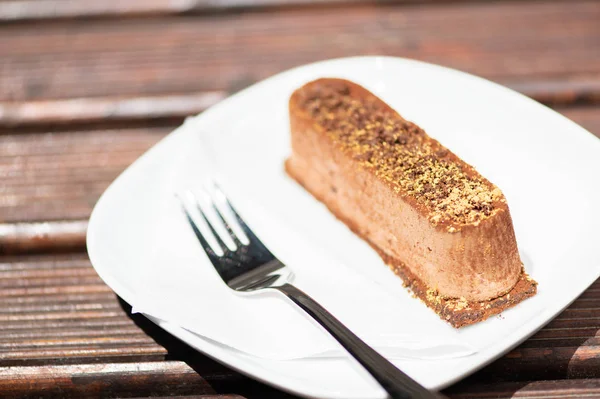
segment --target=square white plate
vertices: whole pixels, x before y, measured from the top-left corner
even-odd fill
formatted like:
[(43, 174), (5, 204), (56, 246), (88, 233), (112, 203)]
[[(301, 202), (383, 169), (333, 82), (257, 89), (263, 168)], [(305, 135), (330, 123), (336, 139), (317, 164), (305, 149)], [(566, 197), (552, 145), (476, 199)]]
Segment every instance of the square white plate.
[[(553, 111), (517, 93), (477, 77), (438, 66), (399, 58), (363, 57), (328, 61), (300, 67), (273, 77), (244, 90), (189, 121), (141, 157), (108, 188), (94, 209), (88, 229), (88, 252), (99, 275), (120, 296), (135, 307), (144, 293), (143, 272), (167, 236), (190, 232), (164, 231), (165, 209), (157, 199), (174, 194), (178, 177), (177, 161), (193, 154), (199, 143), (189, 133), (191, 127), (197, 131), (208, 148), (225, 189), (259, 236), (276, 253), (293, 253), (294, 245), (277, 226), (284, 226), (327, 255), (364, 276), (366, 284), (375, 284), (400, 299), (407, 294), (371, 250), (282, 172), (282, 163), (289, 153), (287, 102), (292, 91), (306, 82), (321, 77), (343, 77), (365, 86), (477, 169), (502, 189), (508, 200), (523, 261), (528, 272), (539, 284), (538, 294), (498, 317), (458, 331), (460, 338), (478, 348), (472, 356), (441, 360), (393, 359), (397, 366), (427, 387), (438, 390), (475, 371), (523, 341), (565, 308), (600, 276), (599, 232), (600, 214), (595, 207), (600, 199), (600, 141), (582, 128)], [(303, 396), (329, 398), (383, 398), (386, 394), (347, 359), (270, 360), (247, 355), (196, 335), (173, 324), (153, 318), (157, 324), (200, 351), (255, 378)], [(414, 299), (398, 317), (431, 311)], [(198, 267), (212, 267), (202, 255), (197, 257)], [(332, 281), (331, 290), (342, 290)], [(439, 320), (440, 330), (448, 326)], [(212, 303), (208, 296), (204, 305)]]

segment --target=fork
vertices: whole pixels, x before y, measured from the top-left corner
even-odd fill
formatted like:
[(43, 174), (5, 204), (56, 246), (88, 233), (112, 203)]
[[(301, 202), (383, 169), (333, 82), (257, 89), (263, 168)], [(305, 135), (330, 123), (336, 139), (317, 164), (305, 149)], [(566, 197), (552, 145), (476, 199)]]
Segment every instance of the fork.
[(291, 284), (293, 272), (271, 253), (246, 224), (233, 207), (229, 200), (217, 185), (213, 183), (211, 191), (219, 197), (221, 206), (232, 216), (245, 236), (247, 243), (243, 243), (233, 229), (215, 203), (208, 190), (204, 190), (206, 202), (227, 232), (228, 238), (235, 244), (235, 249), (228, 248), (215, 226), (210, 221), (196, 197), (191, 192), (187, 193), (193, 200), (194, 204), (212, 235), (222, 254), (215, 252), (180, 198), (182, 208), (189, 223), (209, 259), (226, 285), (237, 292), (253, 292), (268, 289), (274, 289), (281, 292), (313, 318), (341, 344), (376, 380), (392, 399), (407, 398), (444, 398), (438, 393), (429, 391), (401, 371), (347, 328), (324, 308), (305, 293)]

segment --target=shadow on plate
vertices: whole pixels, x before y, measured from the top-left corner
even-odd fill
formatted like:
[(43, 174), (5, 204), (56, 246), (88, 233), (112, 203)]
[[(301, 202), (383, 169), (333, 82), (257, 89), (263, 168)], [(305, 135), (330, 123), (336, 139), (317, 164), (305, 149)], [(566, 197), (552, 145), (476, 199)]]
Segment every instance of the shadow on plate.
[[(213, 389), (215, 394), (226, 394), (239, 395), (247, 399), (269, 399), (273, 398), (294, 399), (299, 397), (287, 394), (244, 376), (237, 372), (226, 367), (197, 351), (159, 327), (141, 314), (131, 314), (131, 306), (118, 296), (119, 304), (131, 320), (158, 344), (165, 348), (168, 352), (164, 359), (171, 361), (182, 361), (199, 374), (203, 379)], [(174, 386), (170, 395), (190, 395), (190, 386), (185, 386), (183, 392), (179, 392), (180, 387)], [(207, 387), (198, 385), (198, 391), (205, 392)]]
[[(543, 329), (514, 350), (478, 372), (443, 391), (449, 398), (500, 398), (523, 397), (544, 393), (548, 394), (557, 389), (565, 389), (565, 384), (556, 386), (550, 380), (567, 380), (589, 378), (600, 378), (600, 354), (597, 349), (600, 344), (600, 279), (566, 310)], [(174, 360), (183, 361), (204, 378), (217, 394), (237, 394), (249, 399), (266, 399), (275, 398), (292, 399), (297, 397), (282, 392), (246, 377), (220, 364), (190, 347), (139, 314), (131, 315), (131, 306), (119, 298), (121, 306), (136, 325), (168, 351), (166, 360)], [(575, 381), (572, 388), (578, 388)]]

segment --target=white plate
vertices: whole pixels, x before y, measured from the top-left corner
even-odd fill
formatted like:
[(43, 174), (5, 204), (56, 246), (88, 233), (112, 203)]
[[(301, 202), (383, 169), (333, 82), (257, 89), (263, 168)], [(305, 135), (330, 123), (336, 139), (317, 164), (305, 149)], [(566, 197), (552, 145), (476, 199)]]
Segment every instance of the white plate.
[[(528, 272), (539, 282), (538, 295), (497, 317), (459, 331), (461, 338), (475, 345), (479, 351), (472, 356), (443, 360), (394, 359), (394, 363), (426, 387), (440, 389), (475, 371), (514, 347), (547, 323), (600, 276), (600, 252), (594, 247), (599, 238), (600, 213), (594, 208), (600, 199), (600, 141), (577, 125), (549, 109), (517, 93), (482, 79), (446, 68), (404, 59), (381, 57), (362, 57), (328, 61), (300, 67), (268, 79), (243, 91), (213, 107), (185, 124), (199, 130), (210, 147), (226, 190), (252, 226), (275, 253), (293, 249), (272, 226), (284, 226), (305, 238), (316, 247), (325, 248), (328, 255), (365, 276), (365, 284), (379, 284), (382, 289), (402, 297), (399, 279), (391, 278), (365, 245), (281, 172), (282, 162), (288, 154), (289, 129), (287, 115), (287, 101), (292, 91), (307, 81), (320, 77), (339, 77), (352, 80), (368, 88), (471, 164), (503, 190), (510, 206), (519, 247)], [(140, 277), (155, 251), (160, 224), (161, 204), (154, 200), (173, 190), (173, 163), (197, 145), (182, 128), (156, 145), (119, 177), (102, 196), (91, 216), (87, 239), (90, 258), (99, 275), (119, 295), (135, 307), (141, 294)], [(244, 373), (270, 384), (304, 396), (328, 398), (383, 398), (385, 393), (351, 362), (345, 359), (271, 360), (250, 356), (201, 337), (170, 323), (153, 319), (163, 328), (200, 351)], [(406, 312), (432, 312), (423, 306), (409, 305)], [(203, 256), (198, 256), (198, 264), (211, 267)], [(357, 260), (371, 259), (370, 265)]]

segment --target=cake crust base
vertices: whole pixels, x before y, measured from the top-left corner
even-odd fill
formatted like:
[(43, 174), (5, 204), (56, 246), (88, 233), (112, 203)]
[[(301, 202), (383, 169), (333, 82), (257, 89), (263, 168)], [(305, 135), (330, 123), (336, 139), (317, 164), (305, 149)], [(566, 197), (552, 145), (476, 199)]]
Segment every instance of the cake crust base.
[(518, 304), (522, 301), (535, 295), (537, 291), (537, 283), (528, 276), (523, 268), (516, 284), (506, 293), (493, 299), (482, 301), (469, 301), (463, 298), (445, 298), (430, 288), (417, 277), (401, 260), (391, 257), (360, 232), (359, 228), (350, 220), (344, 217), (341, 211), (334, 204), (326, 200), (308, 188), (300, 175), (295, 173), (290, 161), (286, 160), (285, 165), (286, 173), (302, 186), (318, 200), (327, 206), (330, 211), (352, 231), (371, 246), (391, 269), (396, 274), (403, 280), (404, 286), (408, 289), (443, 319), (454, 327), (458, 328), (476, 323), (484, 320)]
[(516, 305), (520, 302), (535, 295), (537, 290), (537, 283), (530, 278), (523, 269), (515, 286), (507, 293), (496, 298), (485, 301), (469, 301), (458, 298), (445, 298), (426, 287), (424, 283), (411, 273), (409, 269), (400, 262), (387, 256), (373, 246), (383, 259), (386, 264), (403, 280), (404, 286), (411, 290), (417, 298), (421, 299), (424, 303), (438, 314), (440, 318), (450, 323), (453, 327), (458, 328), (483, 321)]

